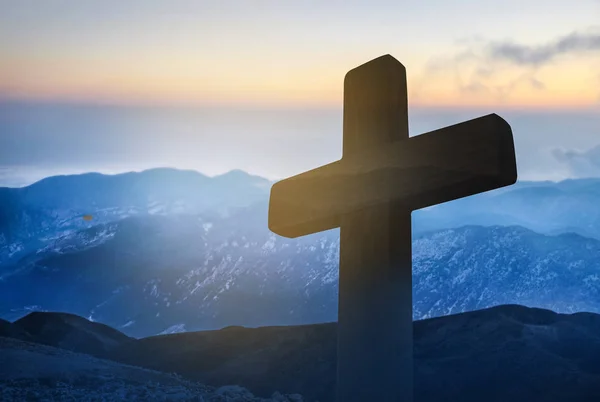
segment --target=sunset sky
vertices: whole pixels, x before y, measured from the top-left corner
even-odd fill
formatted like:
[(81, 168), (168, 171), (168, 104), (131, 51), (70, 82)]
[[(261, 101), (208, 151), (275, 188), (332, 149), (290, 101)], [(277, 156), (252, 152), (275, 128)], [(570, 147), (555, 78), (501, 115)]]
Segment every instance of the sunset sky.
[[(600, 0), (526, 0), (314, 1), (54, 0), (0, 0), (0, 183), (18, 184), (33, 180), (32, 172), (117, 171), (146, 168), (154, 164), (175, 165), (214, 174), (238, 167), (276, 179), (339, 158), (341, 151), (341, 111), (343, 75), (350, 69), (380, 55), (391, 54), (407, 67), (413, 134), (493, 111), (504, 111), (515, 118), (514, 130), (522, 178), (553, 179), (600, 174), (600, 74)], [(64, 106), (94, 110), (92, 121), (65, 112)], [(158, 117), (165, 109), (184, 108), (185, 117)], [(63, 159), (46, 158), (44, 154), (66, 149)], [(191, 145), (200, 149), (201, 163), (195, 154), (185, 154)], [(251, 145), (263, 146), (264, 152), (247, 152)], [(39, 144), (23, 146), (21, 139)]]

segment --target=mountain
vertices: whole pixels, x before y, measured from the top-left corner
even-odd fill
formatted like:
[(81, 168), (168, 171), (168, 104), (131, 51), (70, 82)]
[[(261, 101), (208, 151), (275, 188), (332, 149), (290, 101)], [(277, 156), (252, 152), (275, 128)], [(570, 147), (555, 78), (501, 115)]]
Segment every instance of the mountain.
[(417, 317), (426, 318), (479, 309), (500, 304), (517, 303), (533, 307), (540, 307), (564, 313), (583, 311), (600, 312), (600, 276), (599, 271), (600, 241), (571, 233), (556, 235), (543, 235), (518, 226), (506, 227), (496, 226), (490, 227), (469, 226), (460, 228), (437, 231), (416, 237), (413, 242), (413, 284), (414, 310)]
[(7, 337), (25, 340), (33, 341), (33, 337), (23, 329), (15, 325), (9, 321), (0, 319), (0, 337)]
[[(253, 208), (225, 217), (215, 216), (211, 219), (188, 215), (131, 217), (112, 224), (99, 225), (61, 240), (22, 258), (18, 265), (6, 268), (4, 280), (0, 282), (0, 315), (13, 320), (28, 312), (32, 305), (36, 310), (67, 311), (108, 324), (133, 336), (155, 334), (173, 327), (178, 330), (216, 328), (234, 324), (251, 325), (306, 322), (327, 320), (331, 305), (335, 306), (335, 294), (327, 284), (336, 280), (331, 275), (337, 271), (337, 240), (323, 237), (323, 247), (328, 247), (329, 253), (317, 252), (312, 238), (289, 241), (272, 235), (261, 223), (266, 217), (266, 209)], [(303, 289), (309, 275), (315, 282), (313, 289)], [(289, 312), (298, 301), (302, 301), (297, 313)], [(314, 269), (298, 269), (309, 266)]]
[[(156, 334), (219, 328), (231, 325), (256, 326), (306, 324), (336, 320), (339, 249), (339, 231), (331, 231), (295, 239), (288, 239), (273, 235), (263, 224), (268, 210), (259, 204), (227, 216), (202, 217), (182, 215), (164, 216), (134, 216), (111, 224), (95, 226), (23, 258), (14, 272), (0, 283), (0, 316), (13, 320), (29, 312), (22, 307), (36, 306), (37, 310), (68, 311), (117, 328), (129, 336), (142, 337)], [(563, 312), (590, 311), (600, 312), (600, 284), (598, 270), (599, 241), (574, 234), (542, 235), (521, 227), (466, 227), (422, 233), (413, 239), (413, 294), (415, 319), (428, 318), (509, 303), (516, 303)]]
[[(60, 348), (8, 338), (0, 338), (0, 364), (0, 389), (0, 400), (16, 400), (27, 392), (57, 397), (57, 391), (73, 398), (88, 393), (110, 399), (125, 394), (153, 399), (197, 401), (198, 394), (211, 401), (267, 401), (253, 397), (251, 393), (281, 402), (333, 402), (335, 389), (337, 323), (249, 328), (237, 326), (216, 330), (156, 336), (122, 343), (105, 355), (109, 361), (82, 354), (82, 346), (77, 337), (65, 336)], [(591, 402), (600, 399), (600, 315), (591, 313), (560, 314), (547, 310), (514, 305), (501, 306), (414, 322), (415, 400), (423, 402), (453, 401), (526, 402)], [(55, 320), (62, 314), (40, 312), (35, 321), (54, 320), (54, 330), (66, 332), (80, 331), (65, 320)], [(50, 331), (39, 334), (38, 341), (50, 344), (56, 338)], [(84, 327), (98, 326), (80, 317), (70, 317)]]
[[(194, 171), (159, 168), (145, 171), (111, 175), (92, 173), (78, 175), (49, 177), (24, 188), (0, 188), (0, 270), (5, 263), (15, 261), (21, 256), (71, 232), (141, 214), (195, 214), (209, 211), (227, 214), (233, 209), (246, 207), (258, 202), (267, 205), (271, 181), (237, 170), (211, 178)], [(559, 182), (519, 182), (515, 185), (417, 211), (413, 214), (414, 230), (418, 232), (469, 225), (520, 225), (544, 234), (575, 232), (587, 237), (600, 238), (600, 179), (578, 179)], [(82, 215), (93, 215), (93, 221), (82, 220)]]
[[(13, 321), (33, 311), (65, 311), (104, 323), (135, 337), (237, 325), (252, 326), (306, 324), (336, 320), (339, 245), (337, 229), (292, 240), (273, 235), (267, 228), (269, 181), (238, 171), (211, 178), (192, 171), (156, 169), (143, 172), (110, 176), (97, 174), (52, 177), (21, 189), (0, 189), (0, 317)], [(516, 185), (415, 212), (413, 245), (414, 299), (415, 318), (427, 318), (513, 302), (562, 312), (599, 311), (597, 264), (598, 242), (594, 237), (598, 226), (600, 179), (559, 182), (521, 182)], [(91, 214), (91, 221), (81, 218)]]
[(30, 336), (33, 341), (51, 346), (102, 357), (107, 355), (111, 351), (122, 345), (130, 343), (132, 339), (124, 334), (106, 325), (89, 321), (76, 315), (65, 313), (56, 313), (34, 312), (12, 323), (13, 328), (18, 329)]
[[(24, 188), (0, 188), (0, 272), (4, 264), (14, 262), (20, 257), (72, 232), (116, 221), (136, 214), (157, 214), (198, 213), (210, 211), (226, 214), (231, 210), (247, 206), (259, 201), (267, 202), (271, 184), (268, 180), (239, 171), (234, 171), (211, 178), (194, 171), (185, 171), (167, 168), (158, 168), (145, 171), (111, 175), (92, 173), (78, 175), (49, 177)], [(92, 222), (81, 219), (85, 215), (92, 215)]]
[[(534, 402), (595, 401), (600, 399), (600, 315), (587, 313), (567, 315), (514, 305), (506, 305), (498, 307), (415, 322), (415, 401), (440, 401)], [(306, 401), (330, 402), (334, 400), (336, 345), (336, 323), (299, 326), (252, 328), (231, 327), (222, 330), (158, 336), (143, 339), (113, 352), (113, 359), (154, 369), (178, 373), (188, 378), (216, 385), (234, 383), (245, 386), (258, 395), (269, 395), (273, 389), (303, 394)]]
[(0, 337), (0, 401), (97, 401), (114, 402), (126, 400), (194, 402), (208, 401), (215, 402), (303, 402), (299, 396), (286, 396), (275, 392), (271, 398), (256, 398), (248, 390), (238, 386), (227, 386), (216, 388), (186, 380), (176, 375), (131, 366), (53, 347), (9, 338)]
[(587, 237), (600, 238), (600, 178), (574, 179), (557, 182), (517, 182), (515, 185), (442, 204), (412, 213), (416, 231), (424, 231), (468, 225), (490, 226), (495, 225), (519, 225), (544, 234), (557, 234), (571, 232)]

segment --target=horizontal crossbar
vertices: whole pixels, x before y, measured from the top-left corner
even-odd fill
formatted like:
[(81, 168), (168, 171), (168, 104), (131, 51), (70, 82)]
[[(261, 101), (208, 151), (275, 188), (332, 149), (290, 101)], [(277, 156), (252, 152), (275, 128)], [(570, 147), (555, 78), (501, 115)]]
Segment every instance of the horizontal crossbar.
[(517, 174), (512, 130), (507, 122), (495, 113), (482, 117), (413, 137), (348, 155), (338, 161), (278, 182), (272, 187), (269, 211), (269, 227), (271, 231), (286, 237), (296, 237), (339, 227), (342, 215), (391, 202), (403, 206), (410, 211), (514, 184), (517, 178)]

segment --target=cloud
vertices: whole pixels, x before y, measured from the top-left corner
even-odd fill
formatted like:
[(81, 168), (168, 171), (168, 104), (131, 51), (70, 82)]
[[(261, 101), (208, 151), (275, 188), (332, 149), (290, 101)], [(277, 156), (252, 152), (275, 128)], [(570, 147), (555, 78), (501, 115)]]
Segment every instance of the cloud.
[(524, 44), (511, 41), (489, 41), (479, 35), (454, 41), (457, 49), (454, 53), (433, 58), (426, 64), (423, 76), (416, 80), (414, 88), (418, 99), (420, 91), (431, 85), (435, 76), (445, 75), (452, 80), (456, 89), (460, 95), (486, 95), (501, 103), (506, 101), (516, 89), (524, 86), (537, 91), (546, 91), (546, 84), (538, 78), (538, 72), (544, 66), (566, 55), (595, 54), (600, 53), (600, 27), (592, 27), (585, 30), (571, 33), (542, 44)]
[(552, 61), (560, 56), (577, 53), (587, 53), (600, 51), (600, 33), (597, 28), (591, 28), (586, 32), (574, 32), (570, 34), (556, 39), (548, 43), (540, 45), (525, 45), (507, 41), (503, 42), (491, 42), (486, 47), (486, 55), (490, 60), (501, 61), (507, 61), (514, 64), (525, 66), (539, 66)]
[(562, 149), (558, 148), (553, 150), (552, 153), (557, 161), (567, 166), (573, 177), (581, 178), (582, 177), (596, 177), (600, 176), (600, 145), (599, 145), (584, 151), (569, 149)]

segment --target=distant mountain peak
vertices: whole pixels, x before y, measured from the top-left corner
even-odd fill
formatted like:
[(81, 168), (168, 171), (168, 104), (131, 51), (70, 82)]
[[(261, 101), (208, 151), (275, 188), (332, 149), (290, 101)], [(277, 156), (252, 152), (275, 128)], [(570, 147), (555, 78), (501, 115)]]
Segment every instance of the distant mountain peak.
[(211, 177), (192, 169), (183, 169), (171, 167), (157, 167), (138, 171), (131, 171), (112, 174), (110, 173), (91, 172), (70, 174), (65, 174), (49, 176), (22, 188), (29, 189), (44, 186), (52, 186), (59, 182), (63, 182), (78, 183), (85, 180), (92, 179), (108, 179), (113, 178), (118, 179), (126, 177), (153, 177), (157, 176), (161, 177), (174, 178), (195, 177), (201, 179), (222, 181), (221, 180), (249, 181), (269, 183), (269, 180), (260, 176), (251, 174), (241, 169), (234, 169), (222, 174)]
[(214, 176), (217, 177), (238, 177), (236, 176), (242, 177), (246, 177), (251, 176), (249, 173), (243, 170), (239, 169), (234, 169), (220, 175)]
[(196, 170), (190, 169), (182, 169), (170, 167), (156, 167), (136, 172), (122, 173), (124, 174), (148, 176), (156, 175), (177, 176), (194, 176), (208, 179), (210, 177)]
[(256, 175), (251, 174), (243, 170), (239, 169), (234, 169), (227, 172), (213, 177), (213, 179), (222, 180), (220, 179), (235, 180), (251, 180), (269, 182), (269, 180), (263, 177)]

